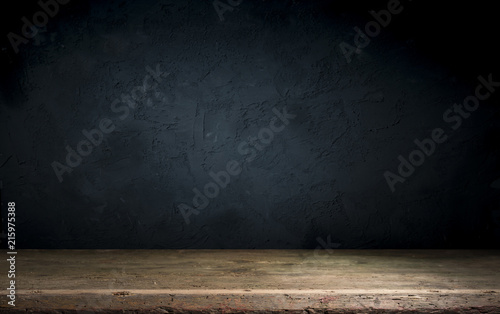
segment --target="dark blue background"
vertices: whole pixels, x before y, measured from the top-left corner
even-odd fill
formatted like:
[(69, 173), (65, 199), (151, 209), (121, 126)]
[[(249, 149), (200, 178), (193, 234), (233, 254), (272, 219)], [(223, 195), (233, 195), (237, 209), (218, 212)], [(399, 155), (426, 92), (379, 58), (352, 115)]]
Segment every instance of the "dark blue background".
[[(362, 28), (372, 18), (368, 11), (385, 9), (388, 2), (288, 1), (244, 1), (219, 19), (211, 1), (73, 1), (63, 6), (42, 32), (15, 53), (2, 35), (0, 119), (0, 179), (2, 183), (2, 214), (5, 231), (6, 202), (17, 202), (17, 248), (316, 248), (329, 235), (333, 246), (343, 248), (497, 248), (500, 239), (498, 186), (500, 142), (498, 95), (493, 95), (455, 131), (443, 119), (443, 112), (475, 91), (478, 76), (491, 74), (499, 82), (497, 32), (492, 5), (482, 7), (481, 2), (437, 6), (427, 1), (401, 1), (403, 12), (393, 16), (390, 24), (348, 64), (338, 45), (342, 42), (353, 44), (355, 26)], [(237, 146), (269, 125), (275, 106), (297, 116), (251, 161), (243, 164), (241, 172), (187, 224), (178, 209), (179, 204), (192, 204), (193, 188), (201, 189), (212, 180), (208, 172), (223, 170), (229, 160), (244, 160)], [(404, 183), (398, 183), (393, 194), (384, 179), (384, 171), (397, 172), (399, 154), (406, 158), (416, 147), (414, 140), (428, 138), (434, 128), (442, 128), (448, 137)], [(104, 117), (111, 119), (116, 127), (93, 152), (59, 182), (50, 163), (65, 162), (67, 144), (74, 149), (83, 138), (82, 130), (96, 128)], [(169, 73), (155, 89), (147, 92), (123, 120), (111, 108), (113, 101), (142, 83), (148, 66)], [(4, 10), (3, 33), (20, 33), (22, 15), (30, 17), (40, 9), (36, 3)]]

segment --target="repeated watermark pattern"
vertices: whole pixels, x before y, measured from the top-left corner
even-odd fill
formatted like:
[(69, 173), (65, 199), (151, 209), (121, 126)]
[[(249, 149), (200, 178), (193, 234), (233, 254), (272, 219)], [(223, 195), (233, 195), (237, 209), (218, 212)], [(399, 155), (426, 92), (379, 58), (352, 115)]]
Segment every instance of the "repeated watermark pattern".
[(353, 55), (361, 53), (362, 49), (366, 48), (371, 42), (371, 38), (375, 38), (381, 33), (381, 29), (386, 27), (391, 23), (393, 15), (400, 14), (404, 9), (399, 0), (389, 0), (387, 4), (387, 10), (381, 10), (377, 12), (373, 10), (369, 12), (373, 19), (373, 20), (366, 23), (364, 28), (364, 32), (358, 26), (354, 27), (355, 33), (353, 40), (354, 46), (343, 41), (339, 44), (339, 48), (346, 59), (347, 63), (351, 63)]
[(316, 239), (317, 244), (315, 248), (312, 253), (307, 255), (301, 262), (294, 265), (293, 268), (293, 272), (302, 273), (306, 270), (308, 271), (316, 271), (321, 270), (320, 267), (323, 267), (321, 262), (329, 256), (334, 256), (335, 250), (340, 248), (342, 245), (336, 242), (332, 242), (331, 236), (330, 234), (324, 239), (318, 236)]
[(224, 1), (220, 0), (214, 0), (213, 2), (213, 6), (221, 22), (225, 21), (224, 17), (224, 13), (228, 11), (232, 12), (235, 9), (233, 8), (239, 6), (242, 2), (244, 0), (229, 0), (225, 3)]
[(325, 251), (329, 254), (333, 254), (333, 250), (338, 248), (342, 245), (339, 243), (333, 243), (331, 240), (331, 235), (328, 235), (325, 242), (322, 237), (317, 237), (316, 240), (317, 241), (319, 245), (317, 245), (313, 253), (314, 257), (318, 257), (320, 252)]
[[(210, 203), (209, 199), (213, 199), (217, 197), (222, 189), (226, 188), (230, 181), (232, 176), (236, 176), (240, 174), (242, 170), (241, 163), (235, 160), (231, 160), (226, 163), (225, 169), (218, 172), (210, 171), (209, 175), (213, 180), (204, 185), (203, 194), (197, 187), (193, 188), (194, 195), (191, 206), (183, 203), (177, 206), (184, 219), (186, 224), (190, 224), (190, 216), (199, 214), (201, 210), (205, 209)], [(275, 108), (272, 110), (275, 116), (270, 121), (268, 127), (264, 127), (260, 129), (257, 135), (248, 137), (248, 141), (243, 141), (238, 145), (237, 150), (240, 155), (245, 156), (244, 162), (251, 162), (256, 158), (257, 154), (261, 151), (274, 140), (275, 133), (282, 132), (287, 125), (289, 125), (291, 119), (295, 119), (296, 115), (288, 113), (285, 106), (281, 112)], [(276, 123), (280, 120), (280, 126)]]
[[(73, 169), (81, 164), (84, 157), (88, 157), (103, 141), (105, 135), (111, 134), (116, 128), (112, 120), (108, 118), (102, 118), (97, 127), (89, 130), (85, 129), (81, 131), (83, 138), (76, 146), (76, 150), (67, 144), (66, 149), (66, 153), (65, 164), (55, 160), (51, 164), (55, 174), (60, 183), (63, 182), (63, 175), (66, 173), (71, 173)], [(143, 85), (135, 86), (129, 93), (120, 95), (122, 96), (117, 98), (109, 105), (112, 112), (119, 114), (118, 119), (125, 120), (130, 114), (131, 110), (137, 107), (138, 102), (142, 101), (146, 94), (151, 91), (156, 89), (163, 78), (167, 77), (169, 73), (162, 72), (158, 63), (154, 70), (147, 65), (146, 70), (149, 74), (145, 75), (143, 81)], [(151, 106), (152, 102), (149, 97), (145, 102), (147, 106)], [(158, 98), (163, 96), (160, 92), (153, 93)]]
[[(407, 159), (402, 155), (398, 156), (399, 163), (396, 174), (390, 171), (385, 171), (383, 175), (391, 192), (395, 192), (395, 187), (397, 183), (404, 183), (415, 171), (417, 167), (422, 166), (426, 159), (435, 153), (438, 144), (444, 143), (448, 138), (448, 136), (443, 128), (434, 128), (431, 132), (429, 137), (422, 140), (417, 139), (413, 140), (417, 148), (409, 153)], [(476, 86), (474, 95), (470, 95), (464, 98), (462, 104), (455, 104), (443, 112), (442, 118), (445, 123), (447, 123), (452, 132), (458, 130), (462, 125), (464, 120), (469, 118), (472, 112), (476, 111), (480, 105), (480, 101), (485, 101), (494, 93), (496, 88), (500, 86), (500, 82), (494, 81), (491, 72), (486, 79), (482, 76), (478, 76), (479, 84)]]
[[(30, 39), (37, 38), (37, 35), (45, 29), (45, 31), (50, 18), (55, 17), (59, 12), (60, 6), (69, 3), (69, 0), (41, 0), (37, 2), (41, 9), (32, 16), (31, 20), (24, 16), (20, 19), (23, 23), (20, 34), (12, 32), (8, 33), (7, 37), (15, 53), (19, 53), (19, 46), (22, 44), (28, 44)], [(39, 44), (39, 38), (35, 43)]]

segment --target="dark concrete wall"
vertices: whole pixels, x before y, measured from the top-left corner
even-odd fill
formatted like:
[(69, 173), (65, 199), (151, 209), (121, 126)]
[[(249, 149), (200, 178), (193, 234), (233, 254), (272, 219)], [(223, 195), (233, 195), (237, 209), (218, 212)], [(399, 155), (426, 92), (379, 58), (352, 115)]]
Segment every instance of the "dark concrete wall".
[[(355, 6), (322, 1), (242, 1), (220, 19), (211, 1), (143, 1), (71, 2), (64, 4), (41, 32), (15, 53), (8, 42), (4, 42), (0, 115), (0, 178), (3, 182), (2, 213), (5, 225), (6, 202), (16, 201), (18, 248), (311, 248), (327, 246), (345, 248), (408, 248), (497, 247), (500, 239), (498, 190), (500, 133), (498, 97), (493, 93), (458, 126), (458, 112), (442, 117), (449, 108), (475, 92), (479, 75), (500, 81), (488, 38), (492, 32), (468, 34), (465, 29), (482, 29), (485, 25), (454, 24), (447, 8), (442, 9), (401, 1), (405, 11), (392, 17), (392, 22), (347, 62), (339, 45), (344, 42), (354, 46), (355, 26), (362, 28), (373, 18), (366, 12), (387, 7), (386, 1)], [(442, 129), (446, 137), (414, 172), (391, 190), (384, 176), (387, 170), (398, 176), (399, 156), (406, 158), (418, 147), (413, 141), (431, 138), (435, 129)], [(91, 153), (58, 178), (53, 165), (66, 166), (67, 146), (74, 150), (85, 137), (81, 131), (99, 128), (101, 122), (104, 132)], [(229, 168), (237, 172), (214, 198), (198, 201), (207, 205), (192, 212), (194, 189), (203, 192), (205, 185), (215, 180), (209, 174)], [(13, 11), (7, 32), (21, 33), (21, 17), (41, 10), (36, 4)], [(145, 93), (138, 91), (136, 99), (127, 106), (127, 96), (152, 72), (146, 68), (165, 72), (156, 82), (148, 78)], [(267, 129), (272, 120), (276, 127), (268, 144), (254, 147), (243, 143), (253, 136), (271, 136)], [(285, 109), (291, 116), (287, 125), (275, 114)], [(459, 13), (472, 12), (460, 7)], [(489, 18), (477, 15), (477, 21)]]

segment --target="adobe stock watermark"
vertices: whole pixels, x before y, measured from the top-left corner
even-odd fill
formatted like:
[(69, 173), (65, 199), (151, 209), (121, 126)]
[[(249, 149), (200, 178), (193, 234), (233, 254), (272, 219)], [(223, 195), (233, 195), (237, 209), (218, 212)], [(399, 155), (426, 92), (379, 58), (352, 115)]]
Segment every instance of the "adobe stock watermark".
[(381, 33), (381, 29), (386, 27), (390, 24), (393, 15), (399, 14), (403, 11), (404, 7), (401, 5), (399, 0), (389, 0), (387, 4), (387, 9), (376, 12), (374, 11), (369, 11), (370, 15), (375, 19), (366, 23), (364, 28), (364, 32), (358, 27), (353, 27), (356, 33), (353, 40), (354, 46), (343, 41), (338, 45), (347, 61), (347, 63), (351, 63), (353, 54), (360, 54), (362, 50), (370, 44), (371, 38), (375, 38)]
[[(51, 162), (54, 172), (60, 183), (63, 182), (63, 175), (66, 173), (71, 173), (73, 169), (81, 164), (84, 157), (88, 157), (103, 141), (104, 135), (111, 134), (116, 128), (112, 120), (108, 118), (102, 118), (97, 127), (89, 130), (85, 129), (82, 130), (83, 139), (76, 144), (76, 150), (67, 144), (66, 149), (66, 164), (56, 161)], [(124, 121), (130, 114), (131, 109), (137, 108), (137, 102), (143, 101), (143, 99), (149, 91), (156, 90), (158, 84), (162, 82), (162, 78), (166, 77), (170, 74), (160, 71), (158, 63), (155, 70), (147, 66), (146, 70), (149, 74), (145, 75), (143, 81), (143, 85), (136, 86), (127, 94), (122, 94), (120, 98), (116, 98), (110, 105), (111, 111), (115, 113), (120, 114), (117, 118)], [(146, 102), (146, 106), (151, 106), (152, 102), (149, 96)], [(155, 93), (157, 99), (161, 93)], [(151, 84), (152, 81), (156, 83)]]
[(325, 242), (321, 237), (317, 237), (316, 240), (319, 244), (315, 249), (313, 254), (315, 258), (319, 256), (319, 252), (325, 251), (329, 254), (333, 254), (333, 249), (337, 249), (342, 245), (339, 243), (332, 243), (331, 240), (331, 235), (328, 235)]
[(341, 247), (341, 243), (332, 242), (331, 235), (328, 235), (325, 240), (321, 237), (317, 237), (316, 240), (318, 244), (312, 252), (312, 254), (309, 254), (308, 251), (305, 251), (307, 255), (300, 263), (295, 263), (292, 268), (294, 273), (300, 273), (322, 270), (324, 266), (323, 262), (330, 256), (334, 254), (335, 250)]
[[(217, 197), (222, 189), (226, 188), (230, 182), (232, 176), (237, 176), (242, 172), (241, 163), (235, 160), (231, 160), (226, 163), (225, 169), (218, 172), (210, 171), (209, 176), (214, 180), (204, 184), (203, 193), (197, 188), (193, 188), (194, 196), (192, 200), (192, 206), (183, 203), (177, 206), (184, 219), (186, 224), (190, 224), (190, 216), (199, 214), (201, 210), (205, 209), (210, 203), (209, 199), (213, 199)], [(282, 132), (285, 128), (296, 115), (288, 113), (285, 106), (281, 112), (275, 108), (272, 110), (275, 116), (271, 119), (269, 125), (260, 129), (256, 136), (250, 136), (247, 141), (243, 141), (238, 145), (237, 150), (240, 155), (245, 157), (244, 162), (251, 162), (256, 158), (257, 154), (272, 142), (276, 133)], [(280, 120), (280, 125), (277, 125), (277, 120)]]
[(60, 5), (64, 5), (70, 2), (68, 0), (41, 0), (37, 2), (41, 9), (42, 10), (38, 11), (32, 16), (31, 21), (24, 15), (21, 19), (23, 25), (21, 28), (21, 36), (13, 32), (8, 33), (7, 37), (16, 55), (19, 51), (19, 45), (29, 43), (29, 39), (33, 38), (39, 33), (39, 29), (43, 29), (48, 23), (50, 18), (55, 17), (58, 13), (60, 9)]
[[(425, 162), (426, 158), (431, 156), (435, 152), (437, 145), (445, 142), (449, 137), (442, 128), (436, 128), (431, 131), (430, 137), (422, 140), (417, 139), (413, 140), (417, 148), (409, 153), (408, 158), (406, 158), (401, 155), (397, 156), (400, 163), (397, 170), (398, 174), (386, 170), (383, 175), (392, 193), (395, 191), (395, 185), (398, 183), (404, 183), (415, 171), (416, 167), (420, 166)], [(500, 82), (493, 81), (491, 72), (487, 79), (482, 76), (478, 76), (479, 84), (476, 86), (474, 95), (466, 96), (461, 104), (455, 104), (443, 112), (443, 121), (449, 124), (452, 132), (461, 127), (464, 119), (468, 119), (471, 115), (471, 113), (475, 111), (479, 108), (480, 102), (486, 100), (494, 93), (496, 88), (500, 86)]]
[(225, 21), (224, 17), (224, 13), (227, 11), (231, 12), (235, 9), (233, 8), (238, 6), (244, 1), (242, 0), (227, 0), (227, 3), (224, 2), (220, 0), (214, 0), (213, 2), (213, 6), (221, 22)]

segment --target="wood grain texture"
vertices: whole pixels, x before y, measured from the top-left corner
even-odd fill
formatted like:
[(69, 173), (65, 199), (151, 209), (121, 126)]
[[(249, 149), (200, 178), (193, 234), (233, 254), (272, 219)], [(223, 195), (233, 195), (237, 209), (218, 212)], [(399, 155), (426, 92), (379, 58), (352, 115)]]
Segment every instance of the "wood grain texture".
[[(408, 311), (415, 310), (427, 312), (442, 310), (467, 312), (479, 310), (493, 313), (500, 310), (500, 252), (475, 250), (293, 250), (23, 250), (18, 252), (16, 277), (18, 297), (16, 311), (67, 311), (71, 312), (100, 311), (154, 311), (160, 313), (171, 311), (231, 312), (246, 311), (329, 311), (341, 313), (348, 311)], [(1, 312), (12, 311), (5, 298), (1, 298)], [(6, 263), (2, 263), (2, 273), (7, 271)]]

